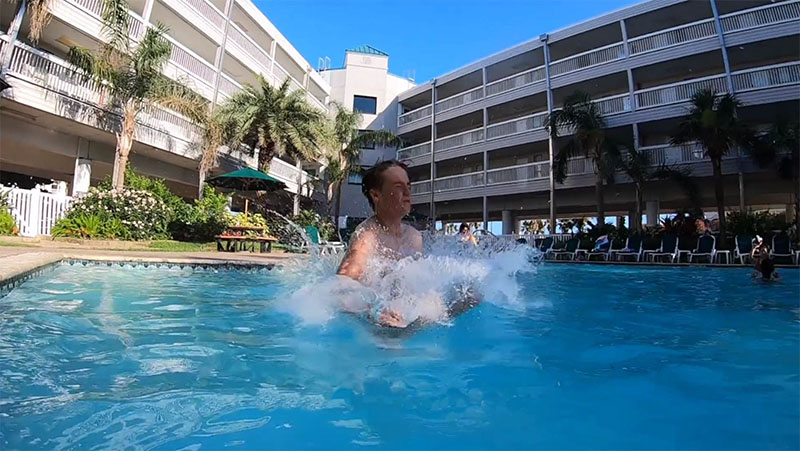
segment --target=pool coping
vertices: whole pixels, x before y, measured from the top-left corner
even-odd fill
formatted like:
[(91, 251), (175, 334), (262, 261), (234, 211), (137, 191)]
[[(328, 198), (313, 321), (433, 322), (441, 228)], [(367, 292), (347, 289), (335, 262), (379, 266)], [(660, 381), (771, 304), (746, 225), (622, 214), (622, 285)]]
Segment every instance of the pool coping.
[[(545, 260), (544, 263), (587, 265), (610, 265), (629, 266), (645, 268), (673, 267), (710, 268), (725, 268), (732, 269), (753, 268), (753, 264), (747, 264), (733, 263), (729, 264), (715, 263), (660, 262), (611, 261), (561, 260)], [(800, 266), (791, 264), (776, 264), (775, 267), (779, 269), (800, 269)]]

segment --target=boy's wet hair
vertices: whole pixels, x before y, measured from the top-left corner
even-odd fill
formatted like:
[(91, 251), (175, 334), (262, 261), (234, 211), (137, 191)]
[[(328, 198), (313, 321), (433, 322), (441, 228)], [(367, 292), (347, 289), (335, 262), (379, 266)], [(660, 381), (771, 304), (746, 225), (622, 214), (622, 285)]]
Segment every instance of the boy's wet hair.
[(459, 228), (459, 233), (463, 233), (465, 229), (466, 229), (468, 232), (470, 228), (468, 224), (466, 223), (461, 223), (460, 227)]
[(383, 182), (382, 176), (385, 171), (393, 167), (399, 167), (407, 171), (407, 165), (396, 160), (387, 160), (377, 164), (364, 172), (362, 179), (362, 192), (367, 199), (370, 206), (374, 211), (374, 203), (369, 193), (373, 189), (379, 190), (382, 186)]

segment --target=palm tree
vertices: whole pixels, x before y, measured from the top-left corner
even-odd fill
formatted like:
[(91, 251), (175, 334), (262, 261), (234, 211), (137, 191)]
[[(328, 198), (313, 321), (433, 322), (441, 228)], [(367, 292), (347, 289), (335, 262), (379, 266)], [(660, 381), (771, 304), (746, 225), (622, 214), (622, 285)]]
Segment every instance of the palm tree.
[(211, 112), (208, 115), (203, 121), (202, 132), (199, 143), (201, 153), (198, 164), (198, 198), (202, 199), (204, 191), (204, 183), (209, 172), (218, 165), (220, 147), (223, 145), (224, 127), (219, 117)]
[(199, 95), (182, 83), (169, 79), (161, 73), (172, 52), (172, 45), (165, 37), (167, 30), (163, 25), (148, 28), (138, 44), (134, 44), (130, 38), (130, 19), (126, 0), (105, 0), (103, 12), (103, 31), (107, 38), (98, 51), (93, 51), (79, 47), (71, 47), (67, 59), (82, 71), (83, 75), (105, 89), (110, 96), (112, 108), (119, 111), (121, 116), (121, 129), (118, 133), (112, 182), (114, 189), (121, 189), (124, 185), (125, 172), (134, 138), (137, 117), (141, 112), (159, 105), (182, 113), (195, 123), (201, 122), (207, 111), (207, 102)]
[(740, 146), (746, 148), (751, 146), (754, 141), (753, 134), (749, 127), (738, 118), (737, 112), (741, 104), (732, 94), (726, 94), (718, 96), (713, 90), (705, 89), (697, 92), (692, 96), (690, 108), (687, 115), (679, 124), (671, 139), (672, 144), (679, 145), (694, 141), (699, 142), (703, 148), (705, 156), (711, 160), (715, 187), (715, 196), (720, 228), (720, 243), (724, 247), (726, 239), (726, 229), (723, 176), (722, 171), (722, 158), (735, 147)]
[(751, 156), (758, 165), (763, 168), (773, 166), (781, 178), (792, 181), (793, 191), (795, 213), (794, 217), (796, 226), (800, 226), (800, 124), (790, 121), (786, 116), (780, 116), (773, 124), (767, 132), (759, 137), (751, 151)]
[(351, 174), (360, 171), (360, 158), (361, 150), (369, 145), (388, 146), (399, 147), (402, 141), (393, 133), (387, 130), (360, 130), (360, 125), (362, 121), (362, 115), (358, 112), (349, 110), (339, 104), (335, 104), (336, 114), (330, 124), (332, 128), (328, 131), (327, 135), (331, 141), (329, 146), (331, 150), (327, 158), (326, 174), (329, 185), (329, 192), (334, 204), (333, 218), (338, 218), (340, 212), (341, 196), (341, 187), (344, 180)]
[(615, 145), (606, 133), (606, 123), (599, 107), (594, 103), (589, 95), (581, 91), (577, 91), (566, 98), (562, 109), (554, 111), (546, 118), (545, 125), (554, 139), (558, 138), (560, 129), (567, 129), (573, 132), (567, 144), (560, 148), (554, 159), (553, 171), (556, 182), (563, 183), (567, 176), (568, 163), (572, 159), (583, 156), (592, 160), (595, 177), (595, 190), (597, 209), (598, 224), (603, 224), (605, 220), (604, 198), (603, 187), (606, 181), (612, 176), (616, 165), (611, 155), (616, 149)]
[(320, 128), (325, 116), (318, 110), (308, 104), (301, 90), (291, 91), (288, 79), (279, 87), (274, 87), (260, 75), (256, 85), (245, 84), (243, 89), (234, 94), (219, 110), (220, 121), (230, 124), (223, 139), (232, 149), (244, 145), (258, 151), (258, 169), (267, 172), (274, 156), (287, 156), (298, 161), (306, 161), (315, 160), (321, 156), (320, 138)]
[(52, 17), (49, 10), (52, 0), (24, 0), (23, 2), (30, 11), (29, 20), (29, 38), (34, 44), (38, 43), (44, 28), (49, 24)]

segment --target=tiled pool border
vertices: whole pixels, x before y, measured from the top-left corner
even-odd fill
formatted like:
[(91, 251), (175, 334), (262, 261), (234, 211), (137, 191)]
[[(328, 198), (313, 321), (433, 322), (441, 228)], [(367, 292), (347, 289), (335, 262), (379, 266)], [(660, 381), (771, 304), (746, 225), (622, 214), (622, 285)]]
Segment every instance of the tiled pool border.
[(275, 263), (259, 264), (224, 262), (212, 263), (198, 262), (147, 261), (118, 259), (112, 260), (99, 260), (80, 258), (65, 258), (42, 265), (0, 281), (0, 299), (25, 282), (42, 274), (53, 271), (59, 266), (82, 266), (87, 267), (91, 266), (114, 267), (122, 268), (127, 267), (139, 267), (159, 269), (188, 269), (204, 271), (229, 271), (234, 270), (252, 272), (266, 272), (281, 267)]

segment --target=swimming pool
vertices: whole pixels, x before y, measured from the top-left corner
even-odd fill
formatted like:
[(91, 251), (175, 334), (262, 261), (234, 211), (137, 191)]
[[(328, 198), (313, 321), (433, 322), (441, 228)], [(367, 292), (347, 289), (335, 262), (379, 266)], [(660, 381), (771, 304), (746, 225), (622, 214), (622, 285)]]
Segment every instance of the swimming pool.
[(604, 266), (544, 265), (536, 273), (517, 276), (523, 292), (521, 309), (485, 303), (457, 318), (451, 326), (434, 325), (409, 335), (386, 335), (354, 316), (340, 315), (321, 326), (302, 325), (295, 317), (272, 307), (282, 292), (280, 272), (203, 271), (144, 268), (62, 266), (15, 289), (0, 302), (0, 449), (58, 448), (167, 449), (326, 448), (646, 448), (785, 449), (799, 446), (798, 309), (800, 272), (786, 269), (779, 285), (751, 282), (748, 269), (636, 268)]

